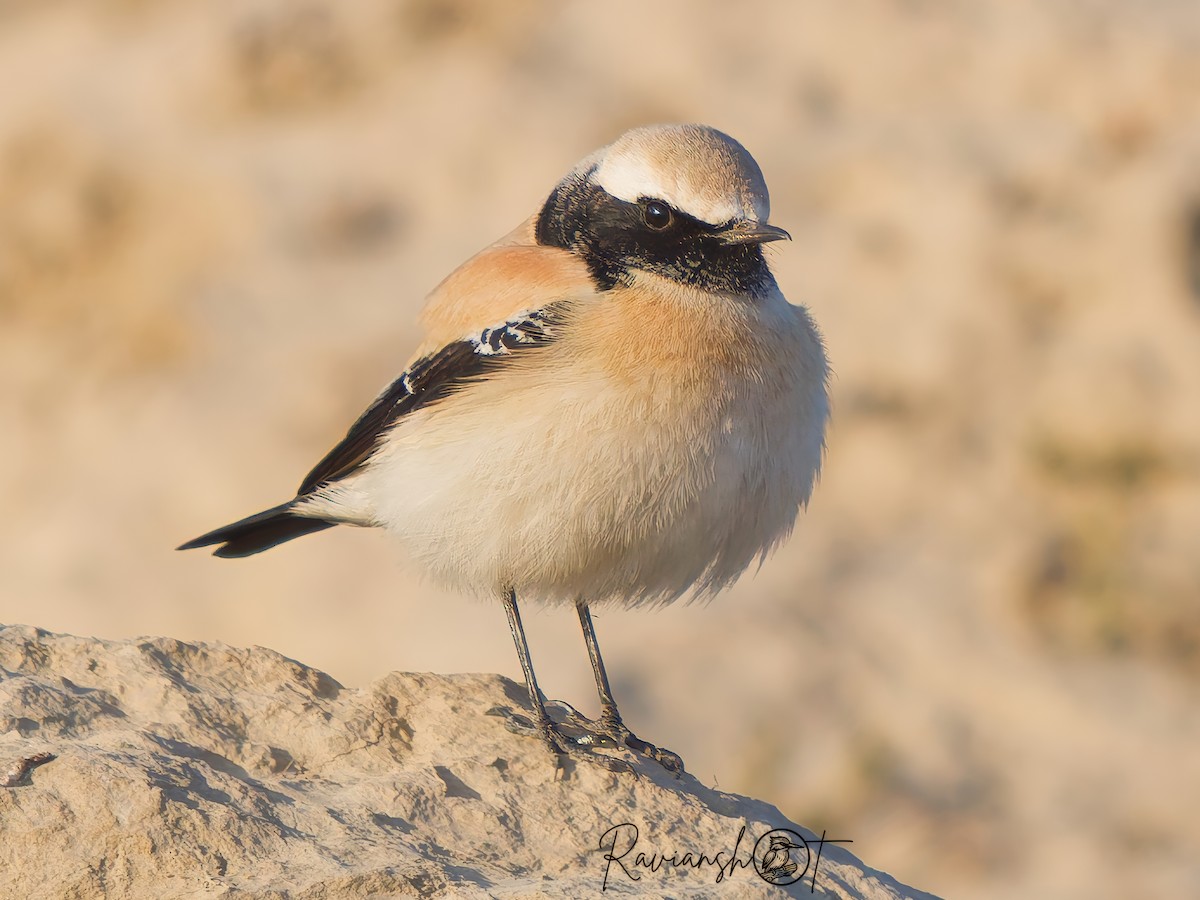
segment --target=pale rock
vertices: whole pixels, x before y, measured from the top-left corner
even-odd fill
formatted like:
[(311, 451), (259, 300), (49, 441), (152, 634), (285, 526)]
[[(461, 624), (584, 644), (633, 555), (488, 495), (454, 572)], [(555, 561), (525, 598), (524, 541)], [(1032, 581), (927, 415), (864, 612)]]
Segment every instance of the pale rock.
[[(525, 689), (498, 675), (392, 674), (363, 689), (344, 688), (327, 675), (264, 648), (242, 649), (161, 638), (115, 641), (66, 636), (17, 625), (0, 628), (0, 770), (40, 752), (56, 755), (0, 791), (0, 896), (93, 898), (244, 897), (278, 898), (453, 897), (555, 898), (599, 895), (605, 882), (613, 896), (765, 897), (810, 895), (815, 869), (817, 896), (848, 898), (929, 898), (865, 866), (842, 846), (826, 844), (805, 877), (786, 890), (763, 881), (751, 865), (728, 872), (718, 884), (719, 867), (645, 869), (633, 865), (635, 853), (722, 855), (725, 862), (745, 827), (735, 858), (748, 865), (755, 841), (775, 827), (816, 838), (767, 803), (707, 788), (688, 774), (676, 779), (653, 764), (634, 760), (637, 773), (614, 773), (590, 764), (570, 764), (561, 772), (539, 741), (512, 733), (494, 707), (522, 710)], [(637, 847), (610, 866), (600, 845), (606, 831), (625, 822), (638, 827)], [(612, 837), (623, 851), (633, 833), (627, 826)]]

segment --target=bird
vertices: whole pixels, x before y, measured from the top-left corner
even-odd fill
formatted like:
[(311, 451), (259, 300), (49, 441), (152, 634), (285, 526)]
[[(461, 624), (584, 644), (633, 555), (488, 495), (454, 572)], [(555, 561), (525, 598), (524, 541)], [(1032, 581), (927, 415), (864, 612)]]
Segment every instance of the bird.
[[(765, 245), (792, 237), (770, 221), (770, 199), (760, 165), (736, 139), (706, 124), (672, 124), (635, 127), (574, 165), (521, 225), (459, 266), (428, 294), (420, 343), (405, 367), (306, 476), (293, 499), (187, 541), (178, 550), (215, 546), (216, 557), (242, 558), (338, 525), (383, 528), (397, 539), (412, 560), (442, 585), (502, 603), (528, 691), (533, 720), (522, 720), (560, 759), (598, 756), (614, 744), (681, 774), (683, 759), (636, 736), (621, 718), (599, 648), (591, 607), (658, 607), (683, 599), (707, 601), (783, 542), (810, 498), (824, 458), (829, 369), (824, 342), (808, 309), (787, 302), (766, 260)], [(575, 737), (551, 718), (537, 684), (517, 598), (576, 609), (599, 696), (601, 716)]]
[(801, 849), (802, 845), (796, 844), (783, 834), (771, 834), (769, 846), (762, 859), (759, 869), (762, 877), (773, 883), (779, 883), (794, 874), (799, 867), (797, 862), (791, 859), (790, 852), (794, 849)]

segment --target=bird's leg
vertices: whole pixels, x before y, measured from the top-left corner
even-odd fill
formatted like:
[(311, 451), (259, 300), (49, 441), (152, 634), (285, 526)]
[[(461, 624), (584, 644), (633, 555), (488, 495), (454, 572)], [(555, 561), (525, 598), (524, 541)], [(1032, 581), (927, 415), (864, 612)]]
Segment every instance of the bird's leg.
[(525, 634), (516, 602), (515, 591), (510, 589), (504, 594), (504, 603), (510, 628), (530, 697), (531, 708), (536, 719), (535, 726), (553, 752), (562, 753), (563, 749), (559, 743), (551, 720), (546, 712), (541, 691), (537, 683)]
[(670, 750), (658, 747), (640, 739), (623, 723), (613, 696), (604, 664), (600, 652), (594, 627), (587, 604), (583, 602), (577, 602), (577, 610), (594, 675), (601, 704), (600, 732), (621, 746), (625, 746), (653, 759), (670, 772), (679, 773), (684, 771), (682, 759)]
[(516, 602), (515, 590), (509, 589), (504, 593), (504, 603), (511, 632), (526, 682), (532, 710), (536, 719), (535, 728), (539, 736), (556, 756), (582, 759), (602, 765), (612, 771), (632, 771), (628, 764), (593, 752), (580, 743), (561, 734), (546, 711), (545, 704), (533, 670), (530, 653)]

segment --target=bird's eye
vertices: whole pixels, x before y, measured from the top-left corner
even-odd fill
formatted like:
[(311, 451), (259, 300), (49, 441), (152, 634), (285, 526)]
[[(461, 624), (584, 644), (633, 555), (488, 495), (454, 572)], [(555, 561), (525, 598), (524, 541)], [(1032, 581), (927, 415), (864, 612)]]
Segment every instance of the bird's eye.
[(671, 208), (666, 204), (660, 201), (651, 201), (645, 204), (643, 215), (646, 225), (655, 230), (663, 230), (672, 224), (673, 218)]

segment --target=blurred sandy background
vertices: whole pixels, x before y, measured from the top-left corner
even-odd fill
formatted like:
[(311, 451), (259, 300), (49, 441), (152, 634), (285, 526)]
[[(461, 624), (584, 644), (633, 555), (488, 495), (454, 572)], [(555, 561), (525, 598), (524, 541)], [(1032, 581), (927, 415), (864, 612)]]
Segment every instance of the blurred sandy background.
[[(152, 634), (269, 646), (359, 685), (392, 669), (520, 673), (501, 611), (424, 585), (381, 535), (342, 528), (242, 562), (172, 552), (182, 539), (284, 499), (409, 354), (422, 295), (456, 264), (527, 216), (574, 161), (636, 123), (701, 120), (734, 134), (759, 158), (773, 192), (773, 218), (797, 238), (772, 254), (786, 294), (810, 307), (825, 332), (836, 373), (828, 465), (811, 510), (786, 548), (711, 607), (599, 615), (598, 628), (628, 721), (645, 736), (679, 751), (702, 780), (771, 800), (800, 823), (854, 840), (854, 853), (920, 888), (955, 897), (1200, 897), (1200, 11), (1192, 1), (1080, 2), (609, 3), (249, 0), (0, 0), (0, 621), (110, 637)], [(596, 709), (584, 650), (572, 614), (527, 606), (534, 658), (547, 693)]]

